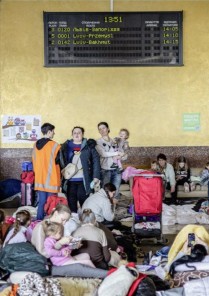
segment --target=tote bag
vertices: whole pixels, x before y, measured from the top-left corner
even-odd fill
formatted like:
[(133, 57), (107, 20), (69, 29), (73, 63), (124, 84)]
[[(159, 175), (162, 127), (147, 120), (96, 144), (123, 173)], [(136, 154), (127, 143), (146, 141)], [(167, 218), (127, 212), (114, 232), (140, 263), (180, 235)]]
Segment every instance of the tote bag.
[(62, 169), (61, 173), (64, 178), (64, 179), (68, 180), (72, 178), (79, 170), (77, 166), (80, 156), (79, 156), (77, 160), (76, 164), (70, 163), (63, 169)]
[(78, 171), (78, 168), (76, 164), (70, 163), (61, 171), (62, 176), (67, 180), (71, 179)]

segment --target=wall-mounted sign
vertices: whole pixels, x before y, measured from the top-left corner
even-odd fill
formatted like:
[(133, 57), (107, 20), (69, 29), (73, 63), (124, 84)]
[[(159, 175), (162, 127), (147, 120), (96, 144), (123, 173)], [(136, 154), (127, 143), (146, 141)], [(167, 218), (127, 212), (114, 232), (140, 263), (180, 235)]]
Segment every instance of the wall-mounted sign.
[(199, 131), (200, 129), (200, 113), (184, 113), (183, 116), (183, 130), (186, 131)]
[(41, 116), (39, 115), (3, 115), (2, 118), (2, 122), (1, 126), (2, 130), (2, 143), (28, 143), (36, 141), (41, 138)]
[(179, 12), (44, 12), (44, 35), (45, 67), (64, 67), (87, 66), (179, 66), (183, 65), (183, 55), (182, 44), (183, 34), (182, 30), (183, 24), (183, 11)]

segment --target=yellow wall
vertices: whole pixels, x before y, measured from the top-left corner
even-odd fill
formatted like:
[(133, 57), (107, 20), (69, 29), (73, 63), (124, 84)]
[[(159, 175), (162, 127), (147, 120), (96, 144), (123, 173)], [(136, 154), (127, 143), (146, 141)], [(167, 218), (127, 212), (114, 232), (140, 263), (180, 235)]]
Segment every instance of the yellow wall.
[[(53, 123), (56, 127), (55, 141), (62, 142), (70, 136), (70, 131), (74, 125), (80, 125), (85, 127), (87, 137), (98, 138), (97, 125), (98, 121), (107, 121), (111, 128), (111, 135), (115, 136), (121, 126), (129, 129), (131, 133), (130, 146), (162, 146), (209, 145), (209, 119), (208, 115), (209, 95), (209, 39), (208, 34), (209, 28), (208, 17), (209, 1), (114, 1), (114, 11), (184, 11), (184, 40), (183, 45), (184, 67), (112, 67), (68, 68), (43, 68), (44, 60), (43, 31), (43, 11), (110, 11), (110, 1), (77, 1), (63, 1), (29, 0), (21, 1), (1, 0), (0, 5), (0, 30), (1, 35), (0, 50), (1, 69), (0, 74), (1, 92), (0, 103), (0, 115), (19, 114), (40, 114), (43, 122), (47, 121)], [(201, 130), (197, 132), (186, 132), (182, 130), (182, 113), (201, 113)], [(30, 145), (11, 145), (1, 144), (0, 147), (30, 147)]]

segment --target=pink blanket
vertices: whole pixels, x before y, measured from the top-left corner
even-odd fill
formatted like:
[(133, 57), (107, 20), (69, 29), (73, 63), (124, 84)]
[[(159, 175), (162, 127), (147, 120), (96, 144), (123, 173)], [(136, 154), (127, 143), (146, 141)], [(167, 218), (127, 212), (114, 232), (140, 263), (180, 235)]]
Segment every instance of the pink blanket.
[(137, 169), (133, 167), (130, 166), (128, 167), (124, 170), (122, 174), (122, 178), (124, 181), (128, 181), (130, 178), (131, 177), (135, 176), (135, 175), (139, 174), (145, 170), (141, 169)]

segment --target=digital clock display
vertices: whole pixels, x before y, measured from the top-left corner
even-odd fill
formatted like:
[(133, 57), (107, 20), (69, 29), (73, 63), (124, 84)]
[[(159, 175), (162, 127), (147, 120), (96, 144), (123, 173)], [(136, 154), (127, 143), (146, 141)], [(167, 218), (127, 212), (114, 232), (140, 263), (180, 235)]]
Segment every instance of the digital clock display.
[(122, 23), (123, 21), (123, 20), (122, 16), (105, 16), (104, 18), (104, 22), (107, 23)]
[(173, 12), (119, 12), (115, 13), (101, 12), (44, 12), (44, 55), (46, 67), (107, 66), (183, 66), (183, 11)]

